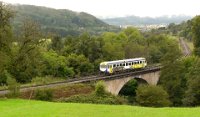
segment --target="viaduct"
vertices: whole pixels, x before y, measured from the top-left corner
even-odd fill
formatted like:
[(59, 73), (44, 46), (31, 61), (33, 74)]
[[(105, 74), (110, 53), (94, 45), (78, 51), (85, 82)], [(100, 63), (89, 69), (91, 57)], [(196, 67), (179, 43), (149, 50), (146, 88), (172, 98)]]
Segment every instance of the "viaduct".
[[(160, 68), (161, 70), (162, 66), (149, 66), (149, 67), (135, 71), (131, 71), (123, 73), (111, 75), (109, 76), (95, 76), (79, 78), (72, 79), (64, 81), (51, 83), (43, 85), (28, 86), (20, 87), (20, 92), (26, 91), (29, 90), (33, 90), (39, 88), (45, 88), (58, 86), (71, 84), (89, 82), (95, 82), (101, 80), (105, 81), (106, 89), (108, 91), (115, 95), (118, 95), (119, 92), (126, 83), (132, 79), (137, 78), (137, 79), (141, 79), (145, 80), (148, 84), (155, 85), (156, 85), (159, 79)], [(7, 89), (3, 90), (0, 90), (0, 95), (3, 95), (8, 93), (10, 91)]]
[(131, 80), (137, 78), (135, 79), (140, 79), (145, 80), (148, 84), (153, 85), (157, 85), (158, 79), (159, 81), (160, 72), (160, 68), (157, 68), (152, 70), (148, 69), (143, 71), (139, 71), (139, 72), (135, 74), (133, 73), (132, 75), (128, 75), (123, 77), (115, 78), (105, 79), (106, 90), (115, 95), (119, 95), (118, 94), (124, 85)]

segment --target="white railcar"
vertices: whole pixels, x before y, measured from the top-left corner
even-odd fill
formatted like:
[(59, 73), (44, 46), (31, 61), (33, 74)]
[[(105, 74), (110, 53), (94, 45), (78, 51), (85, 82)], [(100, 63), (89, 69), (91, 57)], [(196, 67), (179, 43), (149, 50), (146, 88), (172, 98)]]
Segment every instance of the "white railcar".
[(101, 62), (100, 65), (100, 71), (102, 72), (111, 74), (115, 72), (129, 69), (136, 69), (143, 68), (147, 66), (147, 62), (145, 58), (134, 58), (130, 59), (126, 59), (122, 60), (110, 61)]

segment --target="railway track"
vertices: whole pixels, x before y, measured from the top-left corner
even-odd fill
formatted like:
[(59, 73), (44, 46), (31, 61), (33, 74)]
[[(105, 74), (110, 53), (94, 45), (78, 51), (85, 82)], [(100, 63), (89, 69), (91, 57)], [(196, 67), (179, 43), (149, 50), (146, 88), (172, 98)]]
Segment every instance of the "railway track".
[[(101, 75), (91, 76), (79, 78), (70, 79), (65, 81), (49, 83), (50, 84), (38, 85), (30, 86), (26, 86), (20, 87), (20, 92), (29, 91), (27, 90), (32, 90), (40, 88), (49, 88), (57, 86), (61, 86), (63, 85), (79, 83), (90, 82), (94, 82), (100, 80), (104, 80), (117, 79), (130, 76), (135, 75), (143, 74), (148, 73), (153, 71), (157, 71), (161, 69), (163, 67), (160, 65), (155, 65), (153, 66), (149, 66), (143, 69), (142, 69), (135, 71), (130, 71), (122, 73), (115, 74), (111, 75)], [(10, 91), (6, 89), (7, 90), (0, 90), (0, 95), (3, 95), (8, 93)]]
[(180, 37), (179, 40), (180, 45), (182, 49), (183, 54), (186, 58), (186, 56), (190, 56), (191, 55), (191, 51), (189, 47), (183, 39), (184, 38)]

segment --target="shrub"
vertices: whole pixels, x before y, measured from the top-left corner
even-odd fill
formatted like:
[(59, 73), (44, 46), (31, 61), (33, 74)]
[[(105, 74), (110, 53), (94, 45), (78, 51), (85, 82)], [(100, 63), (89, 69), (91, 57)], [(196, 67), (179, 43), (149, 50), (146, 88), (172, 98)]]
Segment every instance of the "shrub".
[(108, 95), (104, 97), (100, 97), (94, 94), (89, 94), (91, 95), (78, 95), (70, 97), (65, 99), (61, 99), (60, 101), (68, 102), (77, 103), (87, 103), (102, 104), (126, 104), (127, 102), (128, 101), (124, 99), (124, 98), (116, 96), (110, 95)]
[(103, 81), (99, 81), (99, 83), (98, 81), (95, 87), (95, 95), (98, 96), (102, 96), (102, 97), (106, 95), (107, 95), (107, 93), (105, 89), (105, 85)]
[(9, 97), (18, 97), (20, 94), (20, 87), (19, 82), (18, 84), (14, 78), (12, 78), (12, 76), (8, 73), (6, 73), (7, 79), (8, 89), (10, 92), (6, 95)]
[(96, 82), (98, 83), (96, 84), (94, 93), (93, 93), (89, 95), (78, 95), (63, 99), (59, 100), (62, 101), (66, 102), (81, 103), (88, 103), (103, 104), (123, 104), (127, 103), (127, 100), (122, 97), (112, 95), (111, 93), (106, 92), (104, 82), (102, 81), (98, 81), (100, 82)]
[(39, 100), (48, 101), (52, 101), (53, 97), (53, 91), (49, 89), (40, 89), (36, 91), (35, 95), (35, 99)]
[(139, 86), (136, 92), (136, 100), (139, 104), (143, 106), (158, 107), (169, 106), (170, 102), (169, 101), (167, 92), (161, 87), (160, 86), (146, 85), (143, 85)]

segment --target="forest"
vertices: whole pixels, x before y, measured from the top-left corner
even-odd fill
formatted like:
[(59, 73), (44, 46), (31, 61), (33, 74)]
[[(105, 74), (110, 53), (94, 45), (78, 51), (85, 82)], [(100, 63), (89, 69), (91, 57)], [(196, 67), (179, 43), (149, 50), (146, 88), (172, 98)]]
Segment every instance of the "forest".
[(10, 5), (10, 6), (15, 12), (15, 17), (12, 22), (13, 29), (14, 33), (19, 33), (20, 28), (23, 26), (24, 19), (25, 20), (31, 19), (40, 24), (41, 30), (43, 33), (47, 33), (52, 32), (60, 35), (61, 36), (65, 36), (69, 35), (76, 36), (80, 35), (82, 32), (86, 31), (91, 34), (100, 34), (103, 32), (118, 32), (120, 29), (118, 27), (109, 25), (105, 23), (97, 18), (89, 14), (84, 12), (80, 12), (80, 13), (69, 10), (61, 9), (60, 10), (49, 8), (36, 6), (30, 5)]

